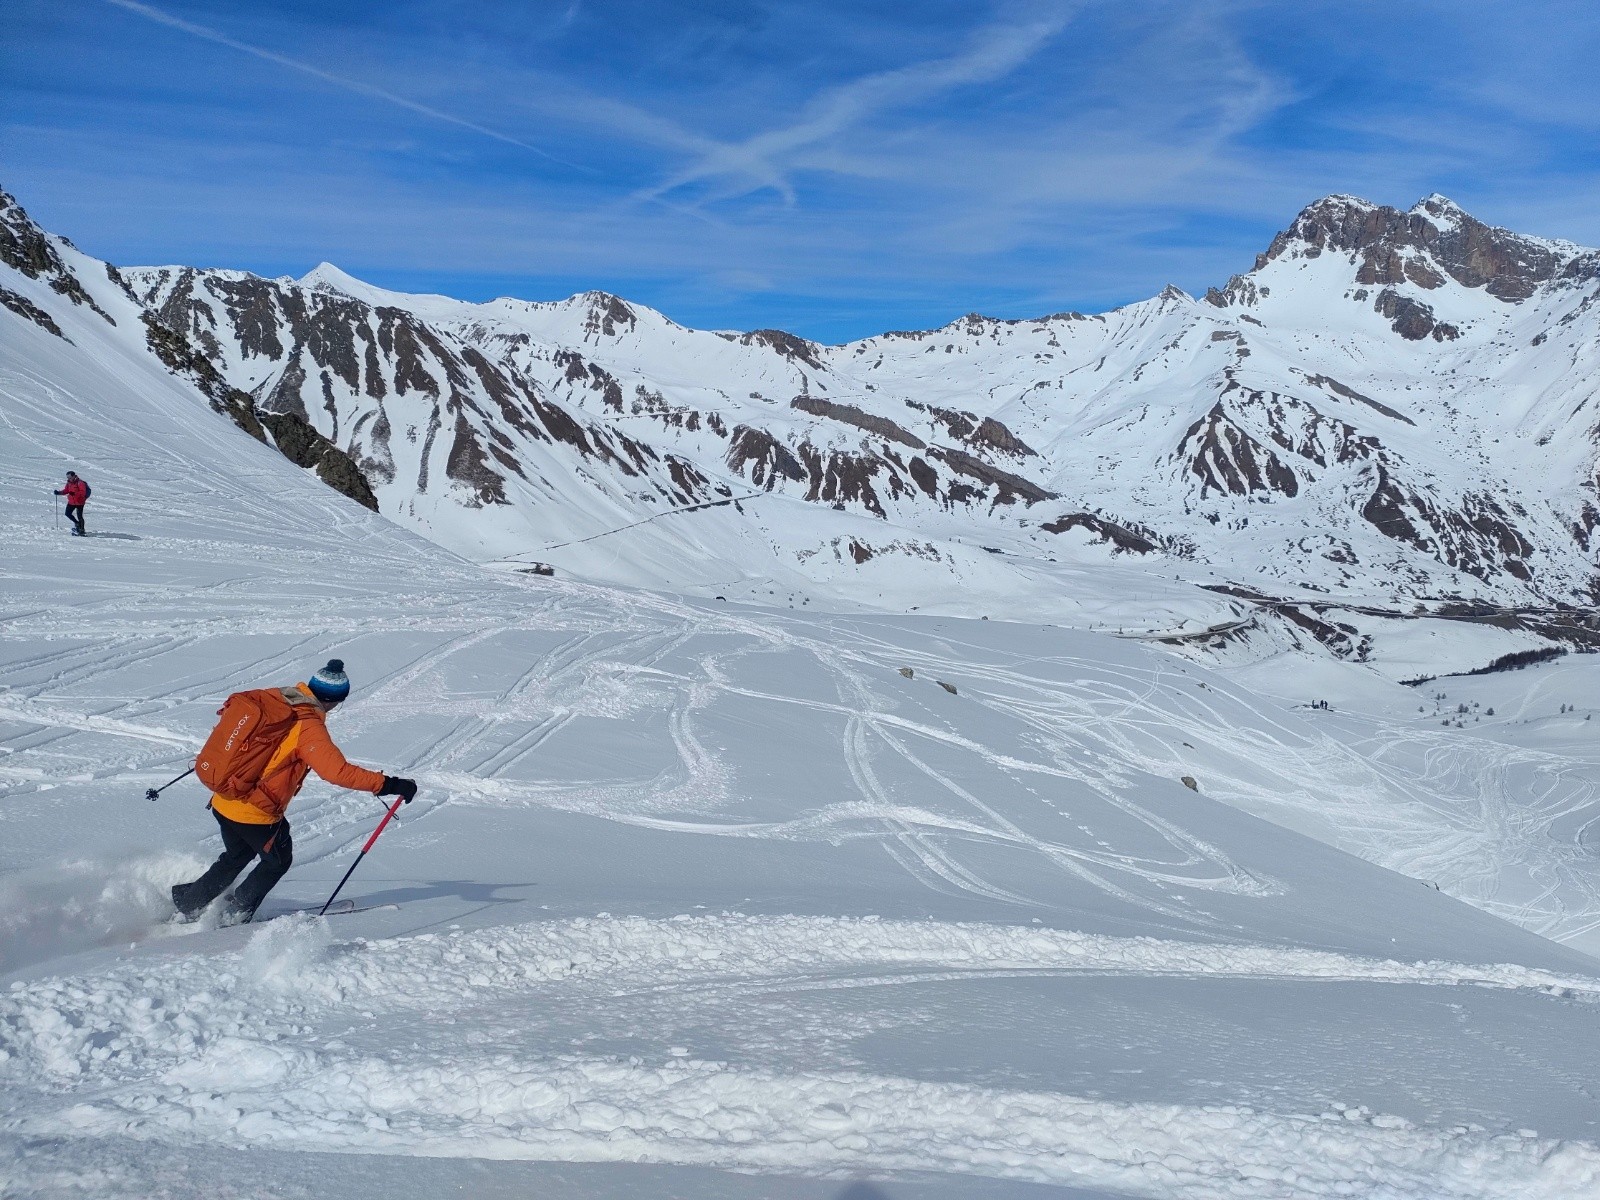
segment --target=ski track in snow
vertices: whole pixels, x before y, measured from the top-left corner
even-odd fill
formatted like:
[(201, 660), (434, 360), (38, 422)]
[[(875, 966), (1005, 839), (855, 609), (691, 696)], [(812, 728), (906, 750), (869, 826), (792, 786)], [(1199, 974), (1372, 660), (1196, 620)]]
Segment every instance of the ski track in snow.
[[(859, 837), (874, 822), (887, 852), (929, 885), (1020, 902), (1021, 898), (952, 860), (947, 839), (976, 836), (1031, 847), (1067, 872), (1163, 916), (1194, 918), (1192, 906), (1128, 889), (1117, 879), (1253, 894), (1277, 886), (1236, 866), (1222, 852), (1128, 797), (1141, 775), (1183, 772), (1172, 741), (1188, 738), (1247, 765), (1272, 756), (1271, 783), (1245, 775), (1208, 777), (1209, 792), (1263, 814), (1327, 809), (1331, 791), (1356, 819), (1339, 823), (1351, 849), (1560, 940), (1600, 929), (1600, 876), (1580, 841), (1551, 839), (1545, 832), (1564, 816), (1600, 805), (1594, 784), (1561, 775), (1562, 759), (1485, 742), (1401, 727), (1367, 739), (1365, 755), (1249, 703), (1242, 722), (1239, 696), (1195, 689), (1175, 670), (1133, 673), (1071, 658), (1009, 665), (979, 657), (980, 648), (932, 660), (877, 637), (823, 642), (792, 628), (648, 594), (614, 599), (618, 620), (597, 628), (592, 617), (545, 601), (533, 615), (494, 604), (470, 624), (452, 609), (452, 598), (411, 597), (383, 619), (428, 641), (408, 665), (372, 682), (362, 698), (368, 718), (414, 715), (440, 732), (404, 765), (452, 800), (537, 803), (626, 822), (652, 823), (679, 809), (705, 814), (680, 828), (738, 836)], [(51, 611), (14, 618), (11, 636), (96, 636), (94, 641), (17, 658), (13, 673), (39, 682), (0, 691), (0, 720), (38, 729), (29, 749), (55, 744), (61, 780), (94, 776), (100, 743), (69, 757), (70, 732), (103, 734), (173, 751), (149, 759), (177, 765), (203, 732), (203, 719), (176, 728), (153, 719), (208, 687), (215, 694), (292, 668), (314, 640), (302, 633), (223, 678), (214, 674), (173, 691), (120, 696), (99, 681), (145, 663), (197, 656), (247, 623), (245, 616), (193, 617), (188, 628), (146, 638), (137, 623), (102, 631), (78, 615)], [(775, 822), (706, 819), (731, 800), (732, 777), (697, 741), (698, 714), (717, 694), (835, 714), (858, 797), (822, 802), (807, 817)], [(1036, 776), (1093, 793), (1100, 803), (1145, 826), (1171, 850), (1156, 858), (1024, 833), (917, 752), (917, 742), (952, 749), (1014, 777)], [(576, 717), (612, 717), (670, 704), (669, 733), (678, 761), (669, 777), (553, 784), (536, 779), (538, 752)], [(968, 701), (1035, 731), (1031, 758), (986, 745), (945, 722), (905, 714), (880, 683), (898, 662), (916, 656), (921, 672), (959, 679)], [(495, 694), (450, 696), (441, 684), (458, 661), (520, 634), (545, 638), (568, 630)], [(835, 683), (837, 700), (747, 686), (729, 673), (741, 660), (788, 651), (809, 655)], [(873, 758), (894, 754), (967, 812), (961, 819), (893, 799), (874, 781)], [(339, 816), (365, 821), (369, 807), (334, 799), (319, 807), (308, 833), (333, 834)], [(1519, 768), (1540, 776), (1550, 797), (1506, 801), (1505, 773)], [(0, 759), (0, 779), (24, 788), (46, 778)], [(68, 689), (98, 692), (97, 712), (50, 698)], [(1505, 862), (1526, 863), (1529, 883), (1503, 895)], [(107, 596), (96, 603), (108, 615), (138, 609), (141, 598)], [(1407, 755), (1425, 760), (1421, 769), (1389, 765)], [(332, 843), (339, 850), (359, 833), (354, 824)], [(143, 719), (114, 715), (139, 707)], [(1382, 801), (1362, 802), (1376, 788)]]
[[(624, 601), (621, 628), (579, 630), (528, 666), (498, 695), (450, 701), (438, 684), (451, 663), (516, 632), (549, 635), (551, 614), (482, 614), (489, 628), (450, 634), (451, 618), (394, 614), (395, 623), (443, 640), (365, 691), (362, 707), (369, 721), (392, 713), (423, 716), (445, 732), (415, 755), (419, 776), (457, 798), (524, 799), (624, 821), (648, 821), (676, 809), (714, 810), (730, 797), (731, 775), (697, 740), (696, 713), (717, 696), (738, 696), (833, 713), (842, 720), (840, 751), (861, 794), (855, 803), (822, 805), (808, 818), (779, 825), (744, 824), (742, 836), (862, 836), (863, 825), (876, 824), (886, 849), (910, 872), (930, 884), (1021, 904), (1029, 901), (962, 866), (945, 843), (954, 832), (1030, 847), (1111, 894), (1170, 916), (1186, 915), (1169, 903), (1136, 894), (1116, 883), (1110, 873), (1251, 893), (1272, 887), (1239, 869), (1221, 854), (1120, 796), (1116, 775), (1001, 754), (945, 725), (898, 716), (868, 680), (888, 675), (887, 666), (861, 653), (735, 615), (724, 617), (662, 598), (639, 597)], [(1083, 784), (1172, 843), (1174, 855), (1160, 861), (1045, 840), (1026, 834), (920, 759), (904, 739), (909, 735), (931, 740), (1007, 771), (1044, 775)], [(514, 773), (575, 715), (619, 716), (664, 691), (672, 706), (668, 727), (678, 761), (674, 779), (656, 775), (633, 783), (562, 786), (518, 782)], [(841, 698), (833, 702), (740, 687), (727, 678), (728, 662), (775, 649), (810, 653), (835, 680)], [(88, 715), (16, 694), (0, 693), (0, 716), (26, 724), (139, 739), (176, 748), (193, 745), (201, 729), (186, 730)], [(108, 656), (100, 645), (85, 648), (74, 665), (38, 660), (33, 668), (53, 668), (39, 691), (55, 692), (91, 680), (95, 661), (106, 674), (148, 659), (192, 649), (222, 633), (213, 626)], [(869, 760), (884, 751), (898, 755), (972, 812), (959, 822), (894, 800), (877, 781)], [(728, 642), (731, 648), (689, 654), (686, 674), (659, 673), (654, 666), (697, 640)], [(268, 671), (289, 657), (281, 651), (250, 665), (252, 674)], [(310, 813), (307, 832), (319, 836), (330, 829), (320, 809)], [(364, 821), (368, 809), (333, 800), (339, 811)], [(1083, 715), (1072, 711), (1050, 731), (1057, 745), (1067, 722)], [(340, 850), (357, 832), (351, 828), (334, 847)], [(831, 829), (829, 813), (837, 813), (845, 824)], [(521, 721), (524, 730), (502, 740)]]
[[(1305, 950), (1087, 935), (1058, 930), (963, 923), (724, 915), (664, 919), (591, 918), (374, 941), (336, 942), (326, 924), (300, 914), (251, 932), (242, 948), (201, 959), (179, 956), (129, 963), (89, 977), (56, 977), (15, 984), (0, 1000), (0, 1065), (10, 1080), (3, 1127), (19, 1136), (119, 1136), (180, 1142), (217, 1139), (304, 1149), (581, 1161), (638, 1161), (762, 1171), (938, 1170), (1176, 1197), (1307, 1197), (1365, 1195), (1573, 1197), (1600, 1179), (1600, 1152), (1590, 1146), (1468, 1129), (1429, 1130), (1355, 1106), (1296, 1115), (1263, 1113), (1246, 1107), (1103, 1102), (1060, 1094), (840, 1072), (773, 1072), (713, 1060), (490, 1052), (461, 1042), (458, 1024), (505, 1006), (508, 1021), (537, 1024), (541, 1008), (639, 992), (870, 986), (1007, 973), (1076, 972), (1531, 989), (1592, 1003), (1600, 1000), (1600, 980), (1514, 966), (1389, 961)], [(350, 1031), (309, 1044), (305, 1034), (328, 1020), (347, 1022)], [(362, 1029), (395, 1029), (397, 1046), (358, 1033)]]

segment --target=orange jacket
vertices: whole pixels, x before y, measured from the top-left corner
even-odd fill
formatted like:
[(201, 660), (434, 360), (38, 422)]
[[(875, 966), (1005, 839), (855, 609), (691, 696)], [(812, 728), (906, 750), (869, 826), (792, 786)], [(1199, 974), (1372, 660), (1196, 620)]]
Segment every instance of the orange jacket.
[(263, 772), (256, 789), (247, 797), (236, 799), (214, 794), (210, 806), (224, 817), (246, 824), (271, 824), (279, 821), (311, 771), (335, 786), (376, 793), (382, 788), (385, 775), (350, 763), (329, 736), (325, 723), (327, 710), (303, 682), (292, 688), (282, 688), (281, 694), (292, 710), (296, 720)]

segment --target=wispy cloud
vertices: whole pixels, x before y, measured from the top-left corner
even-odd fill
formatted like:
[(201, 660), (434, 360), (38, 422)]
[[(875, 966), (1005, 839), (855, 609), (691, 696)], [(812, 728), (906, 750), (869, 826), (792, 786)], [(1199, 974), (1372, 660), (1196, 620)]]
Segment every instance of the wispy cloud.
[[(767, 188), (777, 193), (787, 205), (795, 203), (796, 193), (791, 180), (797, 152), (819, 144), (888, 109), (915, 103), (954, 89), (1003, 78), (1029, 60), (1067, 25), (1076, 6), (1056, 5), (1050, 13), (1019, 22), (1001, 23), (981, 30), (961, 53), (871, 74), (824, 91), (805, 104), (799, 120), (774, 127), (745, 140), (712, 143), (700, 157), (651, 188), (638, 192), (639, 198), (658, 198), (700, 181), (722, 180), (724, 185), (709, 198), (725, 200)], [(831, 159), (836, 169), (846, 160)], [(811, 166), (824, 160), (810, 159)]]
[(1173, 282), (1197, 291), (1245, 267), (1302, 204), (1345, 190), (1403, 206), (1437, 188), (1499, 225), (1600, 242), (1600, 168), (1592, 149), (1600, 82), (1591, 69), (1600, 23), (1586, 0), (1528, 0), (1518, 23), (1483, 22), (1447, 0), (1115, 0), (760, 0), (615, 0), (466, 5), (440, 0), (377, 7), (364, 0), (250, 7), (212, 0), (106, 0), (106, 7), (14, 0), (0, 90), (5, 183), (49, 223), (113, 261), (192, 261), (298, 274), (324, 258), (390, 287), (540, 297), (599, 286), (657, 306), (688, 323), (751, 327), (801, 321), (798, 331), (827, 339), (943, 320), (976, 307), (1005, 317), (1121, 303)]
[(415, 101), (391, 91), (359, 80), (329, 72), (310, 63), (258, 46), (241, 41), (217, 30), (188, 21), (137, 0), (104, 0), (108, 4), (156, 23), (306, 75), (340, 88), (394, 105), (430, 119), (462, 128), (494, 140), (517, 147), (567, 167), (578, 166), (532, 143), (481, 124)]

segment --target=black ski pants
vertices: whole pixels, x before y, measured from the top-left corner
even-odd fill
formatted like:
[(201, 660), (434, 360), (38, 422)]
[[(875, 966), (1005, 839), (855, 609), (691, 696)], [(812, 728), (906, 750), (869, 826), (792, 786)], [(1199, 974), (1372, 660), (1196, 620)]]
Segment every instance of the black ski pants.
[(235, 822), (213, 811), (223, 838), (223, 852), (199, 879), (173, 888), (173, 902), (185, 914), (196, 913), (217, 898), (253, 858), (260, 857), (257, 866), (234, 892), (229, 907), (241, 922), (247, 922), (268, 893), (288, 870), (292, 862), (292, 841), (289, 823), (285, 818), (274, 825)]
[(83, 513), (84, 506), (80, 504), (68, 504), (65, 509), (66, 516), (75, 526), (80, 535), (85, 532)]

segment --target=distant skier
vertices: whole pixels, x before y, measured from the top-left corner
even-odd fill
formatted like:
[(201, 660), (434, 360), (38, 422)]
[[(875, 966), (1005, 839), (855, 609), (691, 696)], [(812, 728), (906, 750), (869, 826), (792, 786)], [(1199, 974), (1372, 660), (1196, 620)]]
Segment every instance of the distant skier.
[(171, 888), (173, 903), (184, 917), (191, 918), (218, 897), (254, 857), (260, 856), (258, 865), (228, 900), (223, 923), (248, 923), (267, 894), (290, 867), (292, 860), (291, 830), (284, 813), (310, 771), (338, 787), (413, 800), (418, 786), (410, 779), (389, 776), (349, 763), (326, 730), (326, 715), (349, 695), (350, 685), (342, 660), (332, 659), (306, 682), (293, 686), (232, 694), (219, 714), (223, 717), (196, 760), (196, 776), (215, 790), (209, 806), (220, 827), (224, 851), (200, 879)]
[(73, 523), (72, 535), (77, 536), (86, 536), (83, 509), (91, 493), (90, 486), (73, 471), (68, 470), (64, 487), (55, 491), (54, 495), (66, 497), (65, 514)]

